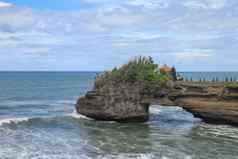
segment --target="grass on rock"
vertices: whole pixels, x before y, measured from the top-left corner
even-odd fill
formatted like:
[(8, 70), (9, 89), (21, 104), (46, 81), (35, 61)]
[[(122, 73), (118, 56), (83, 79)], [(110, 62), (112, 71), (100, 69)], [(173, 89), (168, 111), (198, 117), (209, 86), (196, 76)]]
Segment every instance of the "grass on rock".
[(96, 88), (99, 88), (105, 85), (109, 82), (118, 83), (118, 82), (123, 83), (142, 83), (145, 85), (145, 89), (151, 90), (152, 91), (159, 88), (164, 87), (166, 86), (168, 81), (172, 79), (170, 77), (168, 74), (160, 72), (159, 69), (158, 65), (154, 63), (153, 59), (150, 57), (145, 57), (139, 56), (130, 61), (126, 64), (125, 64), (118, 68), (117, 67), (110, 71), (106, 71), (101, 74), (96, 78), (95, 85)]

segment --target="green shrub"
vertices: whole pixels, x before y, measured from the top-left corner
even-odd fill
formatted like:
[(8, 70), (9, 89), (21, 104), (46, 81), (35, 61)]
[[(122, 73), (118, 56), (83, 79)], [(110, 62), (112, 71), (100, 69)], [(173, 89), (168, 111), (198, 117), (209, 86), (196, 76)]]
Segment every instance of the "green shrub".
[(132, 60), (118, 68), (114, 68), (114, 69), (110, 71), (106, 71), (99, 75), (96, 79), (95, 85), (96, 87), (100, 87), (107, 83), (108, 82), (131, 82), (129, 83), (139, 82), (144, 83), (148, 89), (166, 86), (167, 81), (171, 79), (169, 77), (167, 74), (161, 73), (160, 72), (157, 64), (155, 64), (151, 57), (142, 57), (140, 56)]
[(228, 88), (233, 88), (231, 89), (238, 88), (238, 82), (227, 82), (229, 83), (225, 83), (225, 87)]

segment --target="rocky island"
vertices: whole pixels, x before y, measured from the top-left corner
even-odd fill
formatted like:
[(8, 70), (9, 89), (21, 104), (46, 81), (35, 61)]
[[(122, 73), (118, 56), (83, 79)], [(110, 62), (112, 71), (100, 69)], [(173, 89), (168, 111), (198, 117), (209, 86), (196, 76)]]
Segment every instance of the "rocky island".
[(125, 122), (146, 122), (149, 118), (149, 106), (155, 104), (165, 106), (178, 106), (192, 113), (196, 117), (203, 119), (206, 122), (222, 124), (227, 124), (238, 125), (238, 87), (237, 83), (211, 82), (190, 82), (178, 81), (175, 74), (175, 70), (173, 67), (172, 71), (166, 71), (169, 69), (159, 69), (158, 65), (154, 63), (151, 57), (138, 57), (119, 68), (115, 68), (110, 71), (106, 71), (96, 77), (93, 89), (91, 91), (87, 92), (85, 96), (79, 98), (76, 105), (77, 112), (88, 117), (98, 120)]

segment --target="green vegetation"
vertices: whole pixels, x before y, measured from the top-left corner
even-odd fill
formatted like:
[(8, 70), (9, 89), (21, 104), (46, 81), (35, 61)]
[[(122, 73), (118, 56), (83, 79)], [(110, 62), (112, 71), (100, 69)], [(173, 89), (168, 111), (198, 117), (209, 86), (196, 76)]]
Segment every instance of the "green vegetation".
[(170, 78), (167, 74), (163, 73), (160, 72), (157, 64), (155, 64), (151, 57), (142, 57), (140, 56), (130, 61), (126, 64), (122, 66), (119, 68), (114, 68), (114, 69), (110, 71), (106, 71), (97, 77), (95, 84), (95, 86), (99, 88), (101, 86), (102, 86), (108, 82), (126, 82), (135, 83), (135, 82), (139, 83), (143, 83), (146, 87), (145, 89), (152, 89), (160, 88), (166, 85)]
[(227, 82), (229, 83), (225, 83), (225, 87), (228, 88), (229, 88), (233, 89), (238, 88), (238, 82)]

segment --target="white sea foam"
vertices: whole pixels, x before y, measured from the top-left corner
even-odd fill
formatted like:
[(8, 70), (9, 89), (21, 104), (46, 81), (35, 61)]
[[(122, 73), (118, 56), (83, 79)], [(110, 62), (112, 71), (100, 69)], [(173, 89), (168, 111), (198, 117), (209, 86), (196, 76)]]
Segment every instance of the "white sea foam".
[(128, 154), (120, 153), (122, 154), (112, 155), (105, 155), (96, 157), (97, 159), (101, 158), (99, 159), (158, 159), (156, 158), (161, 159), (170, 159), (166, 157), (159, 157), (153, 154)]
[(90, 118), (78, 113), (75, 111), (74, 112), (68, 115), (68, 116), (79, 119), (83, 119), (94, 120)]
[[(80, 119), (95, 120), (91, 118), (78, 113), (75, 111), (74, 112), (68, 115), (69, 116), (73, 118)], [(118, 123), (115, 121), (102, 121), (100, 122), (111, 123)]]
[(30, 118), (8, 118), (6, 119), (0, 119), (0, 126), (1, 126), (5, 124), (11, 124), (12, 123), (17, 124), (17, 123), (29, 121)]
[(99, 158), (102, 159), (133, 159), (131, 158), (136, 159), (152, 159), (153, 157), (153, 155), (147, 154), (128, 154), (120, 153), (122, 154), (109, 155), (111, 154), (105, 155), (100, 155), (94, 158), (99, 159)]
[[(21, 118), (10, 118), (0, 119), (0, 126), (4, 125), (5, 124), (17, 124), (22, 122), (26, 122), (30, 120), (31, 119), (35, 119), (32, 117), (33, 118), (23, 117)], [(79, 114), (78, 114), (76, 111), (72, 113), (61, 117), (69, 116), (67, 117), (70, 117), (80, 119), (94, 120), (83, 115)], [(58, 116), (53, 116), (51, 117), (40, 117), (43, 118), (53, 118)]]
[(153, 105), (155, 106), (150, 106), (150, 110), (149, 110), (151, 114), (160, 114), (161, 110), (159, 109), (162, 107), (158, 106)]

